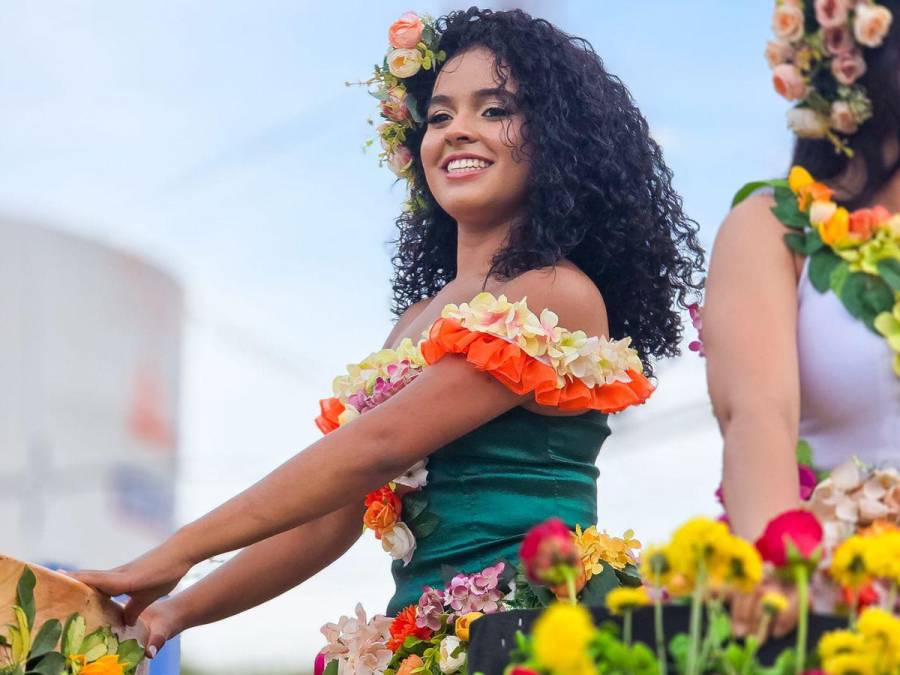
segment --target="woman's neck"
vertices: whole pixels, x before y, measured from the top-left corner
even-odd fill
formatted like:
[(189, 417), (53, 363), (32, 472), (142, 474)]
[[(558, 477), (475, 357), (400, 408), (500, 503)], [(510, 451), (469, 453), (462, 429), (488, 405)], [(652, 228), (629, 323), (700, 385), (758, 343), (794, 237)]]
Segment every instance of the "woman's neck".
[(505, 245), (511, 226), (509, 222), (488, 228), (480, 227), (468, 227), (462, 223), (458, 223), (457, 232), (457, 258), (456, 279), (465, 280), (477, 279), (482, 280), (488, 276), (494, 256)]

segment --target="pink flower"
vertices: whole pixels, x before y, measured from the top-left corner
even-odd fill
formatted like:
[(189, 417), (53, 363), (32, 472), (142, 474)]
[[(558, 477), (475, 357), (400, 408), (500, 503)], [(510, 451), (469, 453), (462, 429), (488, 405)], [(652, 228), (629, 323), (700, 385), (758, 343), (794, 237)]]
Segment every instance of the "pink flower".
[(580, 555), (572, 533), (560, 519), (552, 518), (530, 529), (521, 546), (519, 554), (529, 579), (534, 582), (554, 586), (566, 583), (567, 571), (576, 577), (576, 571), (581, 564)]
[(391, 660), (392, 652), (386, 645), (390, 638), (390, 626), (393, 620), (382, 615), (374, 616), (369, 622), (361, 605), (357, 604), (354, 618), (342, 616), (337, 624), (329, 623), (322, 627), (321, 631), (325, 636), (328, 643), (322, 651), (326, 662), (337, 658), (339, 665), (339, 675), (347, 675), (353, 673), (361, 675), (372, 675), (383, 671)]
[(382, 114), (393, 121), (402, 122), (408, 119), (409, 113), (406, 101), (406, 91), (404, 87), (400, 86), (394, 86), (387, 91), (387, 96), (381, 103)]
[(324, 671), (325, 667), (325, 655), (323, 652), (319, 652), (316, 656), (314, 662), (314, 675), (322, 675)]
[(847, 0), (815, 0), (815, 12), (818, 23), (824, 28), (831, 28), (839, 26), (847, 22), (850, 7)]
[(421, 39), (424, 25), (420, 18), (413, 12), (405, 12), (402, 16), (390, 25), (388, 33), (388, 41), (393, 48), (414, 49)]
[(427, 627), (434, 631), (439, 630), (441, 625), (441, 616), (444, 612), (444, 603), (445, 597), (444, 593), (429, 586), (425, 586), (424, 591), (418, 602), (416, 617), (416, 625), (421, 628)]
[(844, 134), (854, 134), (858, 129), (858, 123), (854, 114), (848, 103), (844, 101), (836, 101), (831, 108), (830, 119), (831, 127), (837, 131)]
[(703, 342), (702, 325), (702, 309), (698, 303), (692, 303), (688, 308), (693, 327), (698, 331), (698, 339), (689, 343), (689, 350), (697, 352), (700, 357), (705, 357)]
[(784, 3), (776, 7), (772, 22), (772, 28), (777, 37), (788, 41), (789, 42), (794, 42), (802, 38), (804, 33), (804, 21), (803, 12), (801, 8), (793, 4)]
[(779, 568), (785, 567), (790, 561), (788, 555), (788, 542), (800, 557), (808, 561), (812, 559), (820, 549), (823, 538), (823, 531), (821, 525), (814, 515), (805, 510), (791, 510), (783, 513), (769, 521), (762, 535), (756, 542), (756, 547), (764, 561), (769, 562)]
[(866, 63), (861, 53), (857, 49), (834, 57), (831, 66), (833, 75), (837, 79), (839, 83), (850, 86), (866, 72)]
[(807, 86), (800, 71), (796, 66), (789, 64), (780, 64), (773, 69), (773, 84), (777, 93), (788, 100), (799, 100), (805, 97), (807, 90)]
[[(402, 177), (412, 164), (413, 160), (413, 156), (411, 152), (406, 146), (400, 145), (395, 150), (388, 158), (388, 165), (392, 172), (399, 177)], [(391, 383), (391, 387), (395, 387), (395, 383)]]
[(471, 575), (458, 574), (452, 578), (446, 590), (445, 600), (457, 615), (463, 615), (473, 612), (492, 613), (498, 611), (503, 594), (498, 588), (500, 575), (506, 566), (502, 563), (486, 568), (482, 572)]
[(794, 56), (794, 49), (789, 43), (783, 40), (777, 39), (768, 41), (765, 52), (765, 57), (770, 68), (773, 68), (780, 64), (788, 62)]
[(844, 54), (851, 52), (855, 45), (850, 29), (847, 25), (833, 27), (824, 29), (824, 34), (823, 39), (825, 51), (832, 56)]
[(810, 467), (803, 465), (798, 465), (798, 471), (799, 493), (802, 500), (808, 500), (814, 491), (817, 484), (817, 477), (815, 472)]
[(857, 42), (872, 48), (880, 46), (890, 28), (892, 20), (892, 13), (885, 7), (861, 2), (856, 5), (853, 29)]

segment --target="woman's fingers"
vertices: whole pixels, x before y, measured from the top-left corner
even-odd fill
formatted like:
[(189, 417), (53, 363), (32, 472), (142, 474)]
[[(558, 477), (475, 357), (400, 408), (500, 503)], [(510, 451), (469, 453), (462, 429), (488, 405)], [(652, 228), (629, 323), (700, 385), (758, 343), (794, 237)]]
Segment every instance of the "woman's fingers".
[(731, 606), (732, 628), (735, 635), (739, 637), (744, 637), (753, 632), (755, 628), (754, 619), (755, 607), (759, 605), (759, 595), (755, 591), (748, 594), (735, 596), (732, 600)]
[(108, 571), (86, 570), (75, 572), (66, 572), (67, 575), (111, 597), (123, 594), (131, 590), (129, 580), (126, 574), (120, 571), (112, 570)]
[(779, 613), (774, 621), (773, 634), (777, 637), (782, 637), (790, 632), (796, 627), (798, 618), (797, 595), (793, 589), (785, 594), (788, 598), (789, 602), (788, 608)]

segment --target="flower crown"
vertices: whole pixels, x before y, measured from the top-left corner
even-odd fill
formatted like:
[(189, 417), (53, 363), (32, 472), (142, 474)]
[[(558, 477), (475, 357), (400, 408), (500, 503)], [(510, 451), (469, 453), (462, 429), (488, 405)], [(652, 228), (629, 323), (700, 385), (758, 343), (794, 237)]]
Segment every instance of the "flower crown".
[[(788, 113), (788, 126), (801, 138), (828, 138), (833, 144), (837, 152), (852, 156), (846, 137), (855, 133), (862, 124), (872, 116), (871, 103), (864, 87), (856, 83), (867, 69), (862, 49), (880, 47), (890, 27), (893, 14), (873, 0), (777, 0), (772, 25), (776, 40), (770, 40), (764, 53), (773, 73), (773, 83), (777, 92), (787, 100), (798, 102)], [(814, 11), (806, 11), (812, 2)]]
[[(386, 164), (400, 178), (410, 179), (413, 157), (405, 142), (407, 132), (423, 124), (424, 118), (413, 97), (408, 94), (405, 82), (423, 70), (432, 70), (446, 59), (446, 53), (438, 49), (440, 35), (432, 18), (426, 15), (420, 16), (412, 12), (406, 12), (390, 25), (388, 32), (389, 47), (382, 64), (374, 66), (374, 76), (366, 81), (346, 84), (360, 84), (368, 86), (370, 94), (380, 101), (380, 115), (385, 121), (376, 127), (382, 150), (379, 156), (379, 165)], [(366, 146), (372, 145), (374, 141), (368, 140)]]

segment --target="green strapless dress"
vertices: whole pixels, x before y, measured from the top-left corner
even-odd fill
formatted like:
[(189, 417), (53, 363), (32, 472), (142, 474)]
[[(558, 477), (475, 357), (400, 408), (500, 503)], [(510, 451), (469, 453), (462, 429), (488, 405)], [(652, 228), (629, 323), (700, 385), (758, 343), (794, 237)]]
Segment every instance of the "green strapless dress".
[(442, 588), (446, 582), (441, 572), (448, 568), (467, 574), (477, 572), (501, 560), (517, 563), (519, 546), (530, 527), (550, 517), (558, 517), (570, 527), (595, 525), (597, 520), (596, 459), (601, 445), (610, 433), (606, 414), (592, 411), (576, 416), (550, 416), (537, 414), (517, 407), (433, 453), (428, 460), (428, 483), (424, 489), (429, 509), (440, 521), (436, 531), (418, 540), (416, 552), (407, 566), (396, 560), (391, 567), (397, 590), (386, 611), (391, 617), (406, 606), (417, 602), (425, 585)]

